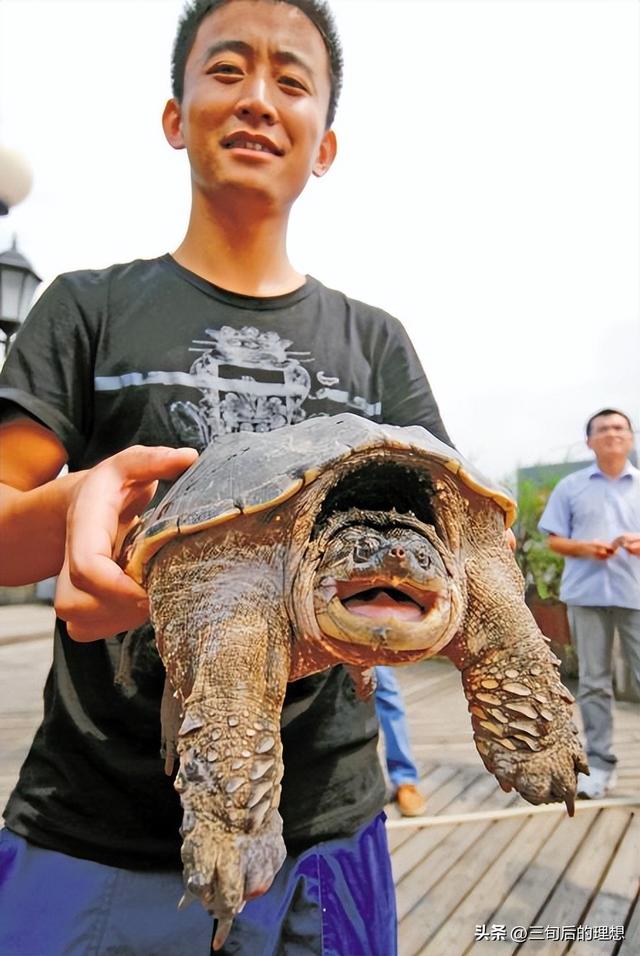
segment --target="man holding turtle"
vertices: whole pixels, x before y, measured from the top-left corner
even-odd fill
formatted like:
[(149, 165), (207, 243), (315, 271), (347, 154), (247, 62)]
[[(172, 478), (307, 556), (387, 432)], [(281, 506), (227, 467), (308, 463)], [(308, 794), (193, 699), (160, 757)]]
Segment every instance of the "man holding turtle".
[[(192, 954), (209, 950), (211, 919), (200, 906), (177, 912), (181, 886), (179, 848), (180, 804), (158, 756), (163, 670), (150, 632), (134, 665), (135, 692), (127, 694), (113, 684), (123, 632), (146, 625), (148, 597), (112, 560), (133, 518), (148, 506), (159, 482), (175, 479), (216, 436), (240, 428), (265, 430), (309, 416), (351, 410), (389, 424), (422, 424), (443, 441), (449, 440), (416, 354), (398, 320), (329, 289), (294, 269), (286, 252), (289, 212), (310, 176), (325, 176), (337, 154), (332, 122), (343, 76), (340, 46), (330, 12), (322, 0), (191, 0), (180, 21), (173, 54), (173, 95), (164, 109), (163, 127), (170, 146), (187, 152), (191, 169), (192, 209), (186, 236), (171, 256), (60, 276), (38, 301), (12, 349), (0, 379), (3, 584), (20, 584), (59, 574), (54, 662), (45, 691), (45, 715), (6, 810), (0, 857), (6, 878), (0, 890), (0, 951), (12, 954), (114, 952)], [(384, 785), (376, 753), (377, 727), (373, 702), (358, 701), (343, 667), (291, 684), (283, 712), (284, 775), (281, 808), (289, 856), (269, 891), (249, 901), (222, 950), (256, 955), (274, 952), (390, 954), (395, 951), (395, 902), (383, 821)]]

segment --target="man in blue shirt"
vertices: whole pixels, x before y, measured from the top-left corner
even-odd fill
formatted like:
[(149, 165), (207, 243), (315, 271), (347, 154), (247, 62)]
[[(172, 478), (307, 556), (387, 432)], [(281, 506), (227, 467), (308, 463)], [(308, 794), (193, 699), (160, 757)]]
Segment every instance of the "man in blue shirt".
[(562, 479), (552, 492), (538, 526), (540, 530), (549, 534), (549, 547), (566, 558), (559, 598), (567, 604), (571, 630), (579, 661), (578, 701), (583, 720), (591, 776), (579, 774), (578, 795), (593, 799), (601, 798), (616, 785), (616, 758), (612, 750), (612, 651), (614, 632), (617, 631), (636, 679), (640, 681), (640, 472), (628, 459), (633, 443), (633, 431), (628, 415), (608, 407), (593, 415), (586, 425), (587, 445), (595, 454), (595, 463)]

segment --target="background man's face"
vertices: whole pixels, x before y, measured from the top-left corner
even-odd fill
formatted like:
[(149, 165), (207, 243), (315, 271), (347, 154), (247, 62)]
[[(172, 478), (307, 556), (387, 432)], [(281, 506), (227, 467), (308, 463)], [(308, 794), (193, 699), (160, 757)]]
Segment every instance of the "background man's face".
[(592, 421), (589, 436), (586, 444), (595, 452), (596, 456), (615, 453), (628, 455), (633, 445), (633, 434), (624, 416), (616, 413), (615, 414), (599, 416)]

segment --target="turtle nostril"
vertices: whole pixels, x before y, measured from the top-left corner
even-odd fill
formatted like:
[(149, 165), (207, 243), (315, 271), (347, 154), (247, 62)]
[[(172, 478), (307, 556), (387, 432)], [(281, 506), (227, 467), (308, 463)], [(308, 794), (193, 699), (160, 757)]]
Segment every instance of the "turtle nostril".
[(399, 546), (395, 546), (397, 547), (392, 548), (390, 552), (391, 556), (401, 559), (405, 556), (405, 549)]

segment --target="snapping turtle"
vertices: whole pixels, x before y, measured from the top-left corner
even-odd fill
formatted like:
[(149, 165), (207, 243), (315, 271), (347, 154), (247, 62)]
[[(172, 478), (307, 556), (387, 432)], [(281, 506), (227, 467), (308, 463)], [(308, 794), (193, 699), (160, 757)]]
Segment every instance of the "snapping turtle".
[(184, 807), (182, 853), (187, 891), (219, 919), (215, 946), (219, 948), (245, 897), (266, 890), (286, 856), (278, 807), (282, 766), (279, 722), (287, 681), (346, 662), (362, 695), (372, 690), (366, 679), (373, 664), (403, 664), (444, 652), (461, 670), (478, 752), (504, 789), (516, 788), (531, 803), (565, 800), (571, 813), (577, 773), (586, 765), (570, 715), (571, 697), (559, 680), (556, 661), (523, 602), (523, 580), (503, 536), (516, 506), (504, 491), (480, 477), (460, 455), (422, 428), (380, 425), (351, 414), (313, 419), (266, 434), (243, 432), (224, 436), (207, 448), (130, 537), (122, 559), (128, 573), (147, 588), (158, 647), (168, 675), (161, 712), (169, 773), (176, 749), (181, 763), (175, 783)]

